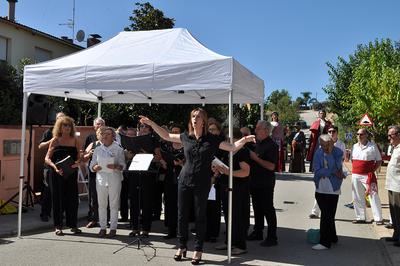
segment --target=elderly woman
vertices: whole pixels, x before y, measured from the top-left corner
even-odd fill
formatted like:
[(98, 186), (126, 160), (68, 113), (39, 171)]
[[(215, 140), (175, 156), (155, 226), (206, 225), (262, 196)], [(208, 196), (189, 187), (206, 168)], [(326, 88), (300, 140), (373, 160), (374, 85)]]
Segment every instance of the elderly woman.
[(335, 147), (333, 139), (328, 134), (324, 134), (319, 137), (320, 148), (318, 148), (314, 155), (313, 161), (314, 173), (314, 180), (316, 188), (315, 197), (321, 210), (320, 229), (320, 243), (311, 248), (315, 250), (322, 250), (329, 249), (332, 243), (337, 243), (338, 239), (335, 226), (335, 215), (342, 182), (345, 177), (342, 170), (342, 159), (343, 153), (339, 148)]
[(125, 159), (123, 149), (114, 141), (115, 135), (114, 129), (107, 127), (100, 127), (97, 132), (100, 137), (101, 145), (95, 148), (90, 165), (91, 171), (96, 172), (96, 188), (98, 197), (100, 229), (99, 233), (99, 237), (103, 237), (106, 235), (107, 217), (107, 206), (109, 200), (110, 212), (110, 228), (109, 237), (115, 237), (117, 228), (119, 204), (122, 178), (122, 171), (125, 167)]
[[(73, 119), (67, 116), (57, 119), (52, 132), (53, 136), (50, 143), (48, 151), (45, 158), (45, 163), (52, 169), (50, 182), (51, 192), (53, 199), (53, 217), (55, 229), (55, 233), (58, 237), (64, 235), (62, 230), (63, 224), (63, 214), (65, 210), (66, 225), (71, 228), (71, 232), (76, 234), (81, 232), (81, 230), (77, 228), (78, 196), (77, 171), (72, 171), (68, 168), (76, 169), (79, 164), (79, 147), (81, 147), (75, 135), (75, 127)], [(63, 168), (57, 163), (67, 158), (69, 155), (75, 162)]]

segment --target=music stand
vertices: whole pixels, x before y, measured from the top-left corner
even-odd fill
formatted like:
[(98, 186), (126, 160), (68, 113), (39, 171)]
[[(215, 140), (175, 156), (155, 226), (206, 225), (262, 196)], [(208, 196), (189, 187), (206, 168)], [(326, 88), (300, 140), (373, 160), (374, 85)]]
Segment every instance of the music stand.
[[(141, 180), (143, 174), (148, 173), (155, 173), (155, 170), (149, 170), (150, 165), (153, 158), (153, 154), (136, 154), (133, 158), (128, 170), (128, 172), (137, 174), (138, 178), (138, 182), (136, 188), (138, 192), (137, 195), (138, 204), (139, 208), (138, 215), (137, 219), (140, 220), (141, 194), (142, 184)], [(125, 245), (112, 253), (115, 254), (121, 250), (127, 247), (136, 243), (137, 245), (137, 250), (142, 250), (148, 262), (149, 261), (156, 256), (156, 249), (151, 245), (139, 234), (138, 234), (135, 239)], [(149, 259), (144, 251), (143, 247), (148, 247), (154, 250), (153, 256)]]

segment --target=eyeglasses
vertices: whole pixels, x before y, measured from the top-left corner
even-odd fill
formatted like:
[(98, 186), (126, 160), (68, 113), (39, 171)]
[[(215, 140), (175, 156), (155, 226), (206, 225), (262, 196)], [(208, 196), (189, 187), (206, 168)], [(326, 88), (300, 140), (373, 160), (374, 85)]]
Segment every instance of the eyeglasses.
[(140, 128), (149, 128), (149, 126), (144, 124), (143, 124), (138, 127)]
[(399, 132), (395, 132), (397, 133), (389, 134), (387, 135), (389, 139), (390, 138), (395, 138), (393, 137), (399, 134)]
[(364, 133), (357, 133), (356, 132), (357, 136), (362, 136), (366, 134)]
[(331, 134), (338, 132), (335, 130), (329, 130), (328, 133)]
[(67, 127), (72, 127), (72, 125), (71, 124), (63, 123), (62, 126)]

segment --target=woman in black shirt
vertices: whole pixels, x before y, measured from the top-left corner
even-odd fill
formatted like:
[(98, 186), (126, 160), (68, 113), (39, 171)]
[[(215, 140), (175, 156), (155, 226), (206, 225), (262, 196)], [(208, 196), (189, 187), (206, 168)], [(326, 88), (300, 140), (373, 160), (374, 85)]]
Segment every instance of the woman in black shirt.
[(186, 160), (179, 176), (178, 185), (178, 234), (180, 246), (174, 258), (177, 262), (186, 256), (188, 233), (188, 219), (192, 203), (194, 201), (196, 226), (195, 251), (192, 260), (192, 264), (197, 264), (201, 261), (206, 225), (206, 209), (208, 194), (210, 189), (212, 172), (211, 163), (218, 149), (229, 151), (235, 151), (239, 149), (247, 142), (254, 142), (255, 138), (253, 135), (244, 137), (232, 144), (224, 141), (219, 137), (211, 134), (207, 134), (207, 112), (199, 107), (191, 111), (188, 126), (188, 131), (181, 134), (171, 134), (146, 117), (140, 115), (140, 122), (151, 126), (160, 137), (168, 141), (182, 143)]

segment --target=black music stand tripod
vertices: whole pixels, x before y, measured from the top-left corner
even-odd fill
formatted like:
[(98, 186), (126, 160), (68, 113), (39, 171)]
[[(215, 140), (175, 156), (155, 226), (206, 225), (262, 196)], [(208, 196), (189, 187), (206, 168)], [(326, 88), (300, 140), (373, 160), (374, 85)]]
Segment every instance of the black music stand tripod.
[[(113, 252), (113, 254), (115, 254), (123, 249), (135, 244), (137, 250), (142, 250), (147, 260), (148, 261), (149, 261), (156, 256), (156, 248), (155, 248), (146, 240), (139, 234), (137, 234), (136, 238), (130, 242), (124, 245), (124, 246)], [(152, 170), (148, 170), (149, 165), (148, 164), (147, 170), (129, 170), (130, 173), (134, 173), (137, 175), (133, 178), (138, 178), (138, 182), (136, 187), (138, 194), (137, 192), (137, 197), (139, 209), (138, 214), (137, 220), (139, 223), (140, 219), (141, 198), (142, 182), (142, 178), (143, 174), (156, 172)], [(147, 257), (146, 253), (144, 251), (143, 247), (147, 247), (152, 248), (154, 252), (152, 257)], [(132, 160), (132, 164), (135, 163), (134, 159), (135, 161), (136, 155)], [(130, 169), (135, 168), (131, 166), (128, 168)]]

